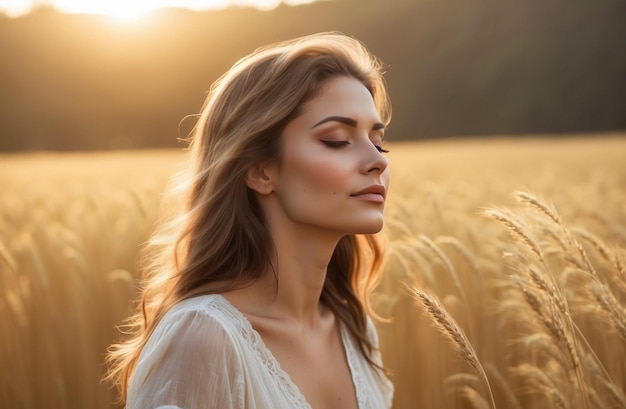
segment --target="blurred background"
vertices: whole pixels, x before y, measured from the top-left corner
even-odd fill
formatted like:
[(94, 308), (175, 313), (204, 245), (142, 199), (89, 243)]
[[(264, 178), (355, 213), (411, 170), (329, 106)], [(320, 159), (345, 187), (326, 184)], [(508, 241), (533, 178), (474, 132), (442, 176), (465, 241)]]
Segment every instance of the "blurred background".
[[(626, 0), (235, 0), (0, 0), (0, 408), (47, 409), (119, 409), (114, 388), (103, 382), (105, 348), (123, 337), (116, 327), (130, 314), (142, 272), (138, 252), (151, 235), (162, 208), (162, 193), (185, 157), (177, 138), (187, 136), (212, 83), (241, 57), (262, 45), (320, 31), (340, 31), (362, 40), (384, 63), (395, 113), (388, 133), (393, 180), (385, 212), (388, 262), (373, 299), (375, 310), (391, 321), (377, 323), (385, 365), (392, 374), (395, 387), (394, 408), (510, 408), (549, 409), (626, 408), (626, 140)], [(464, 330), (485, 373), (477, 375), (478, 364), (468, 363), (433, 325), (426, 306), (404, 284), (436, 296), (450, 320)], [(552, 306), (567, 304), (565, 313)]]
[(268, 1), (122, 1), (54, 0), (50, 1), (0, 0), (0, 151), (133, 149), (180, 147), (177, 137), (186, 136), (195, 122), (184, 117), (197, 113), (211, 84), (239, 58), (264, 44), (321, 31), (337, 30), (362, 40), (388, 67), (387, 79), (395, 109), (389, 136), (392, 141), (487, 135), (541, 135), (589, 134), (626, 129), (626, 4), (625, 0), (330, 0), (283, 3)]

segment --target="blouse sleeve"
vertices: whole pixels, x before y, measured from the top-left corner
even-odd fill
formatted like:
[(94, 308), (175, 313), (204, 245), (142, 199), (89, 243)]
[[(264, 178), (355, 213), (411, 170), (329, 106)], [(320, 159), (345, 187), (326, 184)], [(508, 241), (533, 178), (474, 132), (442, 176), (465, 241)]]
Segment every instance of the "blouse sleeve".
[[(385, 374), (380, 370), (378, 370), (375, 377), (384, 400), (386, 408), (391, 408), (394, 394), (394, 387), (392, 383)], [(373, 348), (372, 358), (374, 362), (382, 368), (384, 367), (383, 365), (382, 358), (379, 347), (379, 339), (377, 330), (373, 322), (369, 316), (367, 319), (367, 335), (374, 349)]]
[(127, 409), (181, 408), (186, 409), (238, 409), (243, 407), (242, 398), (243, 370), (236, 346), (222, 325), (213, 317), (202, 311), (188, 310), (166, 315), (156, 328), (143, 350), (134, 373), (131, 378), (128, 394)]

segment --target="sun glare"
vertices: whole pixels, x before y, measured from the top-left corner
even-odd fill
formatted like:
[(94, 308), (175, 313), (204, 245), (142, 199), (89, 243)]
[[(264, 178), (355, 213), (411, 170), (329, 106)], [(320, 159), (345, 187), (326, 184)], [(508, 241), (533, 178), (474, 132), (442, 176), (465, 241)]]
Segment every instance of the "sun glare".
[[(256, 7), (260, 9), (270, 9), (279, 5), (282, 0), (0, 0), (0, 11), (5, 13), (11, 17), (16, 17), (26, 13), (35, 7), (41, 5), (50, 5), (62, 12), (69, 13), (101, 14), (124, 20), (136, 20), (156, 9), (170, 7), (180, 7), (195, 10), (220, 9), (232, 5)], [(312, 2), (316, 0), (284, 0), (281, 2), (292, 5)]]
[(53, 0), (52, 5), (64, 13), (70, 13), (101, 14), (124, 20), (135, 20), (158, 8), (158, 1), (142, 0), (129, 1), (119, 0), (91, 1), (83, 0)]

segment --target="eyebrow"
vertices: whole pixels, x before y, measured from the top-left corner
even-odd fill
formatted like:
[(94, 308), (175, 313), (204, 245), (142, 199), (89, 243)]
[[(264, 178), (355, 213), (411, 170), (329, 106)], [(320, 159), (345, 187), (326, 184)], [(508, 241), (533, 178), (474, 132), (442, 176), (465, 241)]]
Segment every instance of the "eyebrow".
[[(349, 126), (355, 128), (357, 127), (357, 120), (348, 117), (338, 116), (330, 116), (323, 119), (314, 125), (312, 129), (317, 127), (325, 123), (330, 122), (338, 122)], [(377, 130), (384, 129), (385, 125), (381, 122), (377, 122), (373, 125), (372, 130)]]

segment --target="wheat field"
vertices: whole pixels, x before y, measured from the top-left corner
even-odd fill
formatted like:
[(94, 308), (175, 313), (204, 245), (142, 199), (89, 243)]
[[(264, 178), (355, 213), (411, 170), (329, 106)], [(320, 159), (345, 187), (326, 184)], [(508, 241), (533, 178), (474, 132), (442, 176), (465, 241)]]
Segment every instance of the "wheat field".
[[(396, 388), (394, 408), (626, 408), (626, 134), (601, 134), (584, 138), (482, 139), (390, 144), (391, 188), (386, 213), (387, 264), (372, 299), (376, 313), (387, 320), (378, 323), (384, 359)], [(112, 408), (115, 392), (101, 382), (105, 348), (119, 337), (114, 326), (121, 323), (135, 294), (137, 252), (154, 227), (162, 191), (183, 157), (179, 151), (105, 152), (101, 153), (0, 155), (0, 408)]]

